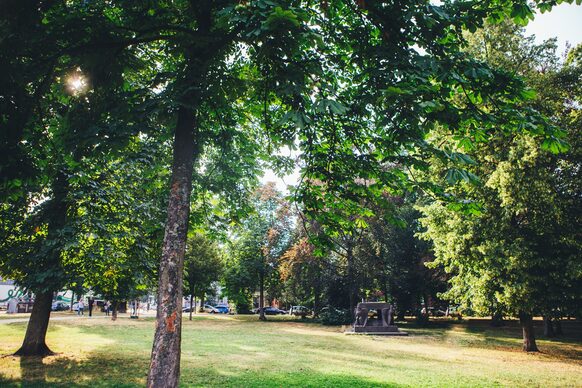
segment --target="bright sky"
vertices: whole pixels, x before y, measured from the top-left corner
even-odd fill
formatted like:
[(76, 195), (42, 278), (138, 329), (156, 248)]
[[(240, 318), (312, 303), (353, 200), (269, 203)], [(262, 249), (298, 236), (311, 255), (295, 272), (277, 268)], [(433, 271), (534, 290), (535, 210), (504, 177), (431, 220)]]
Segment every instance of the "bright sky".
[(558, 37), (558, 51), (560, 54), (564, 53), (567, 41), (573, 47), (582, 42), (582, 5), (568, 4), (562, 4), (553, 8), (552, 11), (536, 15), (536, 18), (526, 26), (526, 33), (529, 35), (535, 35), (538, 42), (554, 37)]
[[(570, 4), (562, 4), (553, 8), (552, 11), (537, 15), (534, 21), (530, 22), (526, 27), (526, 35), (535, 35), (538, 43), (550, 38), (558, 37), (558, 54), (564, 54), (567, 42), (573, 47), (582, 42), (582, 6)], [(286, 193), (288, 185), (295, 185), (299, 179), (299, 172), (297, 168), (295, 172), (282, 178), (278, 177), (270, 170), (266, 171), (261, 180), (262, 183), (271, 182), (275, 182), (279, 190)]]

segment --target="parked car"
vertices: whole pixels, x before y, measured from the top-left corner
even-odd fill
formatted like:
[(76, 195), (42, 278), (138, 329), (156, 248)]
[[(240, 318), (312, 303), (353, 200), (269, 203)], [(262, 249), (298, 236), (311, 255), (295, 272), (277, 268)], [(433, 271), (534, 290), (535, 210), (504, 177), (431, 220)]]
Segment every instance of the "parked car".
[(215, 307), (208, 304), (205, 304), (203, 308), (204, 312), (212, 314), (220, 313), (220, 311)]
[(309, 315), (310, 311), (307, 307), (303, 306), (292, 306), (290, 310), (289, 309), (289, 314), (295, 316), (299, 316), (304, 317), (308, 315)]
[[(265, 315), (273, 315), (286, 314), (286, 312), (277, 308), (273, 307), (264, 307), (264, 311)], [(257, 308), (252, 311), (256, 314), (259, 314), (260, 309)]]
[(61, 301), (57, 301), (57, 302), (52, 303), (51, 310), (54, 311), (66, 311), (70, 309), (70, 305), (66, 303)]
[(215, 309), (218, 310), (219, 313), (228, 314), (229, 312), (229, 308), (227, 306), (223, 305), (219, 305), (215, 306)]
[(429, 315), (435, 317), (443, 317), (447, 314), (446, 313), (444, 310), (438, 308), (430, 307), (429, 306), (428, 311)]

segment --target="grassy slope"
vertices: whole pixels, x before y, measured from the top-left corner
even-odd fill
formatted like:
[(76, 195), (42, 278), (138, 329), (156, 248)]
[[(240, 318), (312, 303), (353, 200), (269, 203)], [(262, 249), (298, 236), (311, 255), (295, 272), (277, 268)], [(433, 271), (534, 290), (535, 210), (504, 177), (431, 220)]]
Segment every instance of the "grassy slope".
[[(337, 327), (323, 327), (316, 324), (274, 320), (265, 323), (257, 322), (255, 317), (199, 316), (192, 322), (185, 321), (182, 350), (182, 386), (284, 387), (291, 386), (363, 387), (380, 386), (574, 386), (582, 384), (582, 334), (579, 323), (564, 326), (566, 331), (575, 334), (558, 341), (539, 340), (542, 354), (525, 354), (520, 351), (519, 328), (512, 326), (502, 330), (493, 330), (480, 323), (443, 325), (429, 328), (417, 328), (408, 324), (409, 337), (380, 337), (344, 336)], [(153, 320), (131, 321), (125, 317), (114, 323), (103, 319), (85, 319), (51, 323), (48, 339), (49, 344), (59, 355), (47, 358), (23, 360), (10, 356), (0, 358), (0, 386), (87, 386), (94, 387), (105, 386), (126, 387), (143, 386), (147, 372), (153, 329)], [(8, 354), (19, 347), (25, 328), (24, 324), (0, 325), (0, 354)]]

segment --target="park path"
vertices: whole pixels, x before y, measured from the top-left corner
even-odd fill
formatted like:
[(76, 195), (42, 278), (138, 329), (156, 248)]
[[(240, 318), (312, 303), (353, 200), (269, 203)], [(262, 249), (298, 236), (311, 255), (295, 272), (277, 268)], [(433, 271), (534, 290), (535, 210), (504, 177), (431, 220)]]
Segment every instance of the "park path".
[[(50, 321), (79, 319), (78, 318), (86, 317), (86, 319), (95, 319), (106, 318), (106, 316), (105, 315), (101, 316), (95, 316), (91, 317), (85, 316), (79, 316), (75, 315), (73, 316), (62, 316), (52, 317), (51, 316)], [(29, 321), (29, 317), (23, 318), (25, 317), (21, 318), (7, 319), (0, 319), (0, 325), (3, 324), (18, 323), (27, 322)]]
[[(110, 316), (102, 315), (95, 315), (91, 317), (87, 315), (82, 316), (74, 315), (70, 315), (66, 316), (51, 316), (50, 321), (70, 320), (82, 318), (89, 319), (111, 318)], [(29, 316), (20, 318), (0, 319), (0, 324), (21, 323), (29, 321)], [(155, 317), (155, 311), (153, 314), (152, 312), (142, 313), (140, 312), (139, 317)], [(125, 314), (119, 314), (120, 318), (129, 315)]]

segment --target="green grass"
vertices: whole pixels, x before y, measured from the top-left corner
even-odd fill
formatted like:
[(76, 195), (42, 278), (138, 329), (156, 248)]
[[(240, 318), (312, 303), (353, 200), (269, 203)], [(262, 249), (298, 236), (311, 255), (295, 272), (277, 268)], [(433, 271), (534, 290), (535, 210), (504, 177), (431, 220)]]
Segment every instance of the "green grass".
[[(401, 325), (410, 333), (410, 337), (345, 336), (338, 328), (277, 318), (264, 323), (256, 321), (257, 316), (198, 316), (191, 322), (185, 321), (183, 332), (181, 381), (183, 386), (258, 387), (317, 387), (482, 386), (580, 386), (582, 379), (582, 331), (578, 322), (566, 322), (563, 327), (569, 336), (556, 340), (539, 339), (541, 354), (526, 354), (520, 351), (520, 331), (514, 323), (503, 329), (490, 329), (486, 322), (438, 323), (425, 329), (409, 324)], [(126, 318), (113, 322), (103, 319), (84, 319), (52, 322), (48, 335), (49, 346), (60, 354), (42, 359), (22, 359), (8, 355), (19, 347), (26, 324), (0, 324), (0, 353), (7, 356), (0, 358), (0, 387), (53, 387), (135, 387), (144, 385), (147, 373), (154, 325), (153, 319), (130, 320)]]

